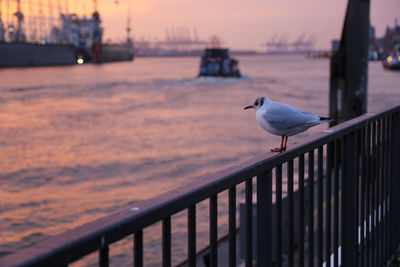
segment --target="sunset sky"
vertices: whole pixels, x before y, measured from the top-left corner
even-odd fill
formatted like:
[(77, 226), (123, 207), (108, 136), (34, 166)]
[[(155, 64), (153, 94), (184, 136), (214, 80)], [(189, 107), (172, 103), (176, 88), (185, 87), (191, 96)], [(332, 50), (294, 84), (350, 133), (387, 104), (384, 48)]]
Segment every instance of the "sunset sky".
[[(223, 45), (235, 49), (249, 49), (262, 50), (266, 49), (261, 44), (266, 42), (275, 35), (279, 37), (286, 37), (289, 42), (293, 41), (304, 33), (308, 36), (316, 36), (316, 48), (327, 49), (331, 48), (331, 40), (339, 38), (342, 28), (347, 0), (221, 0), (97, 0), (99, 12), (103, 19), (104, 35), (104, 40), (122, 41), (126, 36), (126, 21), (130, 12), (132, 34), (136, 40), (143, 38), (150, 40), (163, 40), (166, 35), (166, 31), (172, 28), (187, 27), (193, 39), (193, 29), (197, 29), (198, 38), (208, 41), (213, 34), (221, 39)], [(56, 1), (34, 0), (27, 1), (21, 0), (24, 13), (29, 16), (29, 12), (38, 13), (31, 10), (41, 7), (43, 14), (52, 14), (55, 18), (58, 9), (64, 9), (68, 6), (68, 11), (77, 11), (78, 15), (90, 15), (93, 10), (93, 0), (60, 0)], [(370, 16), (372, 24), (376, 29), (377, 36), (382, 36), (387, 25), (393, 27), (395, 18), (400, 19), (400, 0), (371, 0), (371, 11)], [(9, 10), (8, 15), (16, 9), (16, 1), (0, 1), (3, 20), (7, 19), (5, 10)]]
[[(224, 45), (234, 49), (252, 49), (261, 50), (266, 48), (260, 45), (272, 37), (277, 33), (279, 37), (285, 35), (289, 41), (293, 41), (303, 33), (316, 35), (316, 48), (330, 48), (332, 38), (339, 38), (342, 28), (347, 0), (337, 0), (333, 1), (323, 0), (277, 0), (200, 0), (196, 1), (190, 0), (131, 0), (130, 5), (133, 37), (138, 38), (144, 37), (147, 39), (156, 40), (165, 39), (166, 30), (175, 27), (189, 27), (191, 34), (196, 27), (199, 38), (208, 41), (211, 35), (217, 35), (222, 41)], [(128, 0), (118, 0), (119, 4), (115, 4), (113, 0), (101, 0), (99, 4), (99, 9), (103, 17), (105, 32), (105, 38), (123, 38), (125, 34)], [(370, 17), (378, 36), (382, 35), (387, 25), (393, 27), (396, 16), (400, 21), (400, 0), (371, 0), (371, 10)]]

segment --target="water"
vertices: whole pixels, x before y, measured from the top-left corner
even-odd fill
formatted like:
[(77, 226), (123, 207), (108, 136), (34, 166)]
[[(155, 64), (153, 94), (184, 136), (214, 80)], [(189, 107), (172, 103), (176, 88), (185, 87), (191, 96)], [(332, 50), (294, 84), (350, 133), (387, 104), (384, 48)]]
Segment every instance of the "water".
[[(263, 96), (293, 105), (303, 110), (324, 116), (328, 115), (329, 61), (307, 59), (301, 56), (240, 56), (240, 67), (244, 75), (244, 79), (196, 78), (200, 58), (139, 58), (132, 62), (62, 67), (49, 67), (0, 70), (0, 189), (0, 255), (13, 252), (56, 234), (109, 214), (134, 203), (157, 195), (210, 173), (257, 155), (279, 144), (281, 138), (264, 132), (256, 123), (254, 110), (243, 111), (243, 107), (252, 103), (256, 97)], [(384, 71), (380, 62), (371, 62), (369, 66), (369, 111), (375, 111), (387, 106), (400, 103), (399, 72)], [(186, 227), (184, 223), (185, 213), (180, 213), (173, 224), (173, 260), (176, 264), (184, 258), (186, 247)], [(131, 265), (131, 240), (127, 238), (110, 249), (115, 266)], [(160, 259), (151, 253), (160, 250), (159, 232), (145, 231), (145, 238), (150, 252), (145, 258), (146, 266), (157, 266)], [(208, 240), (206, 217), (198, 216), (198, 249)], [(299, 136), (309, 135), (327, 127), (318, 125)], [(202, 204), (199, 208), (199, 214), (207, 214), (207, 206)], [(219, 221), (221, 234), (227, 229), (223, 219)], [(224, 201), (220, 201), (219, 212), (227, 208)], [(289, 138), (288, 146), (293, 145), (295, 138)], [(89, 258), (79, 265), (88, 264), (93, 260)]]

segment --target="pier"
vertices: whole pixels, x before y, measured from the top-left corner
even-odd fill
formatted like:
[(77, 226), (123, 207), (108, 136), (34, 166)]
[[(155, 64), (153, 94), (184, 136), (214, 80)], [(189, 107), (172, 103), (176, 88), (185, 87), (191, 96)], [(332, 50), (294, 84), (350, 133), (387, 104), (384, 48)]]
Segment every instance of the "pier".
[[(217, 266), (218, 258), (218, 198), (221, 193), (228, 192), (229, 198), (228, 222), (229, 226), (227, 256), (229, 266), (238, 266), (237, 227), (244, 232), (244, 266), (253, 266), (253, 252), (257, 255), (255, 259), (257, 266), (282, 266), (282, 254), (287, 253), (287, 266), (316, 266), (338, 266), (340, 261), (342, 266), (388, 266), (398, 251), (400, 243), (400, 164), (400, 106), (395, 106), (375, 114), (366, 114), (299, 141), (297, 145), (282, 153), (266, 153), (216, 173), (205, 176), (195, 182), (126, 208), (109, 216), (99, 219), (58, 235), (15, 253), (0, 258), (0, 266), (66, 266), (89, 254), (98, 251), (99, 266), (109, 266), (110, 245), (128, 236), (133, 236), (132, 261), (135, 267), (146, 266), (143, 256), (144, 229), (157, 222), (162, 224), (162, 235), (160, 256), (164, 267), (171, 266), (171, 216), (181, 211), (187, 211), (187, 266), (196, 266), (198, 248), (196, 246), (196, 207), (202, 201), (209, 201), (209, 249), (211, 266)], [(237, 185), (245, 183), (245, 225), (237, 225), (238, 214)], [(286, 209), (282, 204), (282, 187), (287, 188)], [(253, 228), (253, 208), (255, 204), (257, 217)], [(282, 222), (283, 213), (287, 218), (287, 228)], [(256, 240), (253, 240), (253, 231), (257, 232)], [(283, 251), (283, 243), (287, 243), (287, 250)], [(317, 200), (306, 202), (307, 198)]]

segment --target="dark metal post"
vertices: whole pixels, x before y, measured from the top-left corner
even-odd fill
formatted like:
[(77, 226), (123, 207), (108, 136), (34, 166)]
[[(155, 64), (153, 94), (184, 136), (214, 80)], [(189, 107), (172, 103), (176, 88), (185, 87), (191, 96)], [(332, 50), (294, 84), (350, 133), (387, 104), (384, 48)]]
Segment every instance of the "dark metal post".
[(229, 265), (230, 267), (234, 267), (237, 265), (236, 262), (236, 186), (233, 186), (229, 188)]
[(276, 210), (276, 229), (273, 230), (276, 231), (276, 243), (275, 241), (276, 249), (276, 266), (278, 267), (282, 267), (282, 165), (278, 165), (276, 168), (276, 180), (275, 184), (276, 192), (276, 200), (275, 204)]
[(165, 218), (164, 218), (162, 222), (162, 261), (163, 267), (171, 267), (171, 217), (169, 216)]
[(99, 266), (102, 267), (108, 267), (109, 265), (109, 249), (108, 245), (106, 245), (100, 249), (99, 254)]
[(193, 205), (188, 208), (188, 266), (191, 267), (195, 267), (196, 265), (196, 209), (195, 205)]
[(267, 267), (272, 265), (272, 170), (268, 170), (268, 171), (257, 176), (257, 266), (263, 266)]
[(398, 248), (400, 239), (400, 233), (399, 229), (400, 221), (400, 193), (399, 195), (400, 187), (400, 138), (400, 114), (397, 113), (392, 116), (391, 127), (391, 156), (391, 167), (390, 171), (391, 175), (390, 180), (390, 194), (389, 198), (390, 220), (390, 230), (391, 246), (390, 250), (392, 254), (395, 253)]
[(218, 227), (217, 223), (218, 209), (217, 195), (214, 195), (210, 197), (210, 266), (213, 267), (217, 267), (218, 259)]
[(308, 154), (308, 178), (307, 182), (308, 192), (308, 254), (308, 258), (309, 266), (314, 266), (314, 150), (311, 150)]
[(304, 219), (305, 221), (304, 210), (304, 163), (305, 159), (304, 154), (303, 154), (299, 156), (298, 168), (299, 178), (299, 201), (298, 205), (299, 211), (299, 243), (299, 267), (304, 267), (304, 238), (305, 226)]
[(143, 230), (140, 230), (136, 232), (134, 234), (134, 267), (143, 267)]
[(294, 206), (294, 198), (293, 193), (294, 195), (293, 188), (294, 184), (293, 177), (294, 162), (292, 158), (288, 163), (288, 180), (287, 185), (288, 183), (287, 189), (288, 193), (288, 229), (288, 267), (293, 267), (294, 265)]
[(349, 0), (346, 13), (340, 44), (339, 50), (333, 53), (331, 60), (330, 77), (330, 116), (335, 119), (335, 123), (342, 122), (364, 114), (367, 110), (367, 79), (368, 57), (369, 33), (369, 18), (370, 0)]
[(341, 266), (357, 266), (357, 248), (358, 226), (358, 217), (356, 213), (356, 199), (355, 195), (356, 185), (356, 179), (358, 179), (356, 171), (357, 158), (356, 147), (356, 135), (354, 132), (344, 136), (343, 170), (342, 189), (342, 241), (342, 251), (341, 255), (342, 257)]
[(253, 240), (252, 236), (253, 232), (252, 225), (253, 210), (252, 201), (253, 192), (252, 188), (253, 186), (252, 182), (252, 178), (250, 178), (246, 180), (245, 185), (245, 214), (246, 212), (245, 218), (246, 216), (245, 223), (245, 266), (248, 267), (252, 266), (253, 252)]

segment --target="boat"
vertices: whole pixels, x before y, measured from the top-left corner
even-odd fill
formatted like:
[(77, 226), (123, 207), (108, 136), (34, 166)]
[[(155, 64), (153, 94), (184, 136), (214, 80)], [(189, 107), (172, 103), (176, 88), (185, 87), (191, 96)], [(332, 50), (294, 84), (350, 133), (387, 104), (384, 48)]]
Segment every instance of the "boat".
[(241, 77), (240, 71), (238, 67), (239, 61), (233, 58), (230, 58), (228, 49), (218, 48), (208, 48), (204, 50), (204, 53), (201, 59), (200, 69), (199, 76), (204, 76), (227, 77)]
[(383, 60), (383, 66), (385, 69), (394, 70), (400, 70), (400, 50), (396, 52), (394, 52), (389, 56)]
[(81, 64), (89, 62), (96, 63), (100, 63), (120, 61), (131, 61), (134, 57), (133, 44), (129, 36), (130, 26), (127, 27), (127, 39), (125, 43), (117, 44), (106, 44), (102, 42), (103, 30), (99, 13), (95, 10), (90, 18), (80, 17), (74, 13), (70, 14), (59, 13), (59, 27), (52, 25), (51, 30), (44, 37), (28, 39), (23, 27), (25, 19), (20, 7), (20, 1), (18, 1), (17, 12), (14, 13), (16, 25), (9, 23), (5, 26), (0, 15), (0, 67), (18, 67), (41, 66), (66, 65)]

